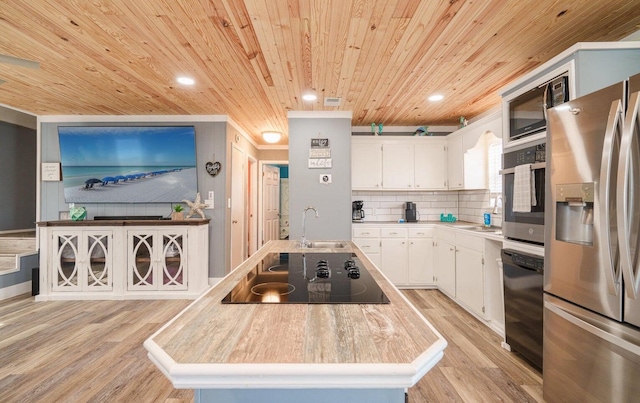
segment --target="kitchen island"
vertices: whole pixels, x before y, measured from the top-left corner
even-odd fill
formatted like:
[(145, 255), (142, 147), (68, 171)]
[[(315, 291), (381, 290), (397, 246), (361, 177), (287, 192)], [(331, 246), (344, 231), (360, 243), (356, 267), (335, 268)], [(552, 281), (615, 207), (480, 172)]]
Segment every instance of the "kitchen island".
[[(339, 249), (300, 249), (294, 241), (271, 241), (144, 342), (150, 358), (177, 388), (195, 388), (195, 401), (246, 402), (404, 402), (405, 391), (419, 380), (442, 358), (447, 342), (379, 271), (351, 241)], [(220, 301), (238, 284), (251, 278), (259, 262), (272, 252), (284, 253), (353, 252), (390, 300), (388, 304), (224, 304)]]

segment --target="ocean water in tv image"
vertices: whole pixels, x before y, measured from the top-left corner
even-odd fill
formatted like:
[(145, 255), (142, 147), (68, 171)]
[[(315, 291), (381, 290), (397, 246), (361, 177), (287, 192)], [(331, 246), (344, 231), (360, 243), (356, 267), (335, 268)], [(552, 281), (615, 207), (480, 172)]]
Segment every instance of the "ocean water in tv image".
[(194, 199), (197, 191), (196, 155), (195, 150), (195, 129), (191, 126), (166, 126), (158, 127), (122, 126), (70, 126), (58, 127), (65, 201), (77, 203), (151, 203), (167, 202), (171, 203)]

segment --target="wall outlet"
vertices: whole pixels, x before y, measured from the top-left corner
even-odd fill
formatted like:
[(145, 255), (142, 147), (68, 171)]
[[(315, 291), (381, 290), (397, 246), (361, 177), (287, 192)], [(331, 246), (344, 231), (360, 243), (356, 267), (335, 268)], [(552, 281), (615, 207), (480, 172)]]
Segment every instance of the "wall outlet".
[(205, 209), (214, 209), (214, 200), (212, 199), (206, 199), (204, 202), (206, 206)]
[(59, 219), (62, 220), (70, 220), (70, 213), (67, 211), (60, 211), (59, 214)]
[(322, 184), (330, 184), (332, 181), (332, 175), (330, 174), (320, 174), (319, 178), (319, 182)]
[(214, 191), (209, 191), (208, 194), (208, 198), (209, 200), (213, 200), (214, 198)]

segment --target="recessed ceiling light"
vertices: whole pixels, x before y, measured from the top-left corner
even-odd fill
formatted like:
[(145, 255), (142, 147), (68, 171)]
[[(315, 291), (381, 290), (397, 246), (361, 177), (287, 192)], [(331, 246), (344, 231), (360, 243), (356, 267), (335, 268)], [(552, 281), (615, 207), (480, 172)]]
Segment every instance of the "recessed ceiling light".
[(189, 85), (193, 85), (195, 82), (195, 80), (189, 77), (178, 77), (177, 80), (180, 84)]
[(443, 95), (439, 94), (435, 94), (429, 97), (428, 96), (428, 100), (433, 102), (437, 101), (441, 101), (444, 97)]
[(267, 131), (262, 133), (263, 138), (266, 142), (271, 143), (275, 143), (279, 141), (281, 137), (281, 133), (272, 131)]
[(302, 96), (302, 98), (303, 100), (308, 101), (313, 101), (317, 99), (317, 96), (315, 94), (309, 93), (307, 93)]

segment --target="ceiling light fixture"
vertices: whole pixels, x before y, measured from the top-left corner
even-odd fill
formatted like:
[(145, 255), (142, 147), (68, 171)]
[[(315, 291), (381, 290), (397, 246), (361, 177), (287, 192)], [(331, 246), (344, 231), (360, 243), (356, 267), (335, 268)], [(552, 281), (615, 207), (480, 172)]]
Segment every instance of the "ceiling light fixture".
[(308, 101), (314, 101), (318, 98), (317, 97), (315, 94), (311, 93), (307, 93), (302, 96), (302, 98), (303, 100)]
[(181, 76), (183, 77), (178, 77), (177, 80), (180, 84), (189, 85), (193, 85), (195, 82), (195, 80), (189, 77), (187, 77)]
[(268, 143), (275, 143), (279, 141), (281, 137), (281, 133), (273, 131), (266, 131), (262, 133), (263, 139)]
[(444, 96), (440, 94), (435, 94), (428, 97), (428, 100), (433, 102), (440, 101), (444, 98)]

